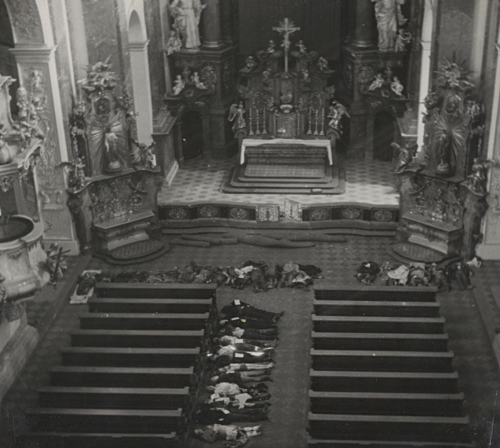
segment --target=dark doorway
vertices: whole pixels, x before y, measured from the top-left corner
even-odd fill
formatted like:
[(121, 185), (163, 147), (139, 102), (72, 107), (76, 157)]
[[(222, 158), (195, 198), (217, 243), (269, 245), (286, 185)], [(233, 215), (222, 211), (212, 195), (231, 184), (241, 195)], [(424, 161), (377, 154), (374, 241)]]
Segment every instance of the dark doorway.
[(392, 115), (386, 112), (382, 112), (375, 115), (374, 126), (374, 132), (373, 149), (374, 159), (385, 161), (392, 161), (393, 150), (391, 144), (394, 140), (394, 124)]
[(202, 120), (200, 114), (191, 110), (182, 117), (182, 123), (181, 127), (182, 131), (182, 149), (184, 160), (190, 160), (202, 155), (204, 147), (203, 130)]

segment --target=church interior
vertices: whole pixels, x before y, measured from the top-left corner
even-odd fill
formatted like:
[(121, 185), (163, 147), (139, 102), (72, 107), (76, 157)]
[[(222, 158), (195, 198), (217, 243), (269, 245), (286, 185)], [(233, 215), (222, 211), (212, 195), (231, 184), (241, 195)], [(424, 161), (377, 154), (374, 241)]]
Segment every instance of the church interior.
[(495, 0), (0, 0), (0, 447), (5, 448), (199, 448), (203, 447), (318, 448), (500, 448), (500, 200), (500, 5)]

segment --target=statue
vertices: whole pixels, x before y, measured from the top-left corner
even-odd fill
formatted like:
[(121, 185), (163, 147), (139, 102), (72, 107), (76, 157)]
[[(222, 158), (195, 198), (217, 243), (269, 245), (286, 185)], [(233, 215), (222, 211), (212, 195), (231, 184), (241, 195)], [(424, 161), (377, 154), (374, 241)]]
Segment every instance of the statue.
[(118, 136), (113, 132), (107, 132), (104, 137), (105, 156), (106, 164), (105, 170), (109, 172), (116, 172), (122, 170), (122, 165), (118, 158), (118, 154), (116, 146), (118, 140)]
[(64, 162), (61, 164), (69, 169), (69, 178), (68, 183), (70, 188), (78, 189), (82, 189), (85, 185), (86, 181), (85, 169), (85, 165), (80, 157), (78, 157), (72, 162)]
[(404, 52), (411, 41), (412, 37), (411, 32), (400, 29), (398, 32), (395, 42), (395, 51), (398, 52)]
[(303, 44), (303, 40), (299, 40), (297, 44), (295, 45), (299, 48), (299, 52), (302, 56), (303, 55), (307, 53), (307, 49), (304, 43)]
[(333, 100), (329, 108), (329, 112), (327, 117), (330, 118), (328, 125), (329, 127), (338, 131), (342, 130), (341, 120), (344, 115), (350, 118), (350, 116), (345, 108), (342, 104), (335, 100)]
[(417, 152), (418, 146), (417, 144), (412, 145), (408, 142), (403, 148), (398, 144), (394, 142), (390, 145), (399, 151), (395, 172), (397, 174), (403, 173), (410, 167)]
[(246, 122), (244, 116), (246, 111), (245, 110), (242, 101), (238, 104), (234, 104), (230, 107), (229, 116), (229, 121), (234, 123), (233, 124), (232, 128), (234, 132), (240, 129), (246, 128)]
[(275, 44), (274, 40), (270, 40), (266, 52), (270, 54), (274, 54), (275, 50)]
[(383, 75), (381, 73), (377, 73), (375, 77), (368, 88), (368, 91), (374, 91), (378, 89), (382, 88), (385, 82)]
[(154, 153), (154, 148), (156, 144), (154, 140), (149, 146), (144, 143), (140, 143), (136, 140), (132, 140), (132, 143), (134, 143), (136, 149), (132, 153), (133, 164), (143, 166), (148, 169), (152, 169), (156, 167), (156, 156)]
[(481, 195), (486, 195), (486, 183), (487, 177), (486, 173), (488, 169), (494, 166), (494, 161), (490, 160), (486, 160), (482, 162), (476, 157), (472, 166), (472, 170), (471, 174), (467, 177), (465, 185), (474, 193)]
[(182, 91), (185, 87), (185, 82), (182, 77), (181, 75), (177, 75), (175, 81), (174, 79), (173, 94), (174, 96), (178, 96)]
[(317, 64), (321, 72), (328, 70), (328, 63), (327, 59), (323, 57), (319, 57)]
[(178, 30), (182, 37), (184, 48), (197, 51), (200, 46), (199, 24), (201, 13), (205, 6), (201, 2), (200, 0), (173, 0), (170, 4), (169, 8), (172, 16), (175, 20), (175, 28)]
[(401, 5), (405, 3), (405, 0), (370, 0), (375, 3), (375, 13), (377, 22), (378, 34), (378, 43), (379, 51), (383, 52), (394, 51), (399, 28), (406, 24), (407, 20), (403, 15), (401, 9)]
[(166, 49), (167, 55), (171, 55), (176, 52), (180, 51), (182, 48), (182, 42), (180, 39), (176, 30), (171, 30), (170, 32), (170, 36), (166, 44)]
[(19, 87), (16, 92), (18, 112), (18, 121), (26, 121), (29, 116), (30, 104), (29, 97), (27, 89), (23, 87)]
[(403, 92), (404, 87), (401, 83), (398, 77), (395, 76), (391, 84), (391, 89), (398, 97), (402, 97), (402, 90)]
[(437, 139), (436, 146), (436, 157), (438, 162), (436, 170), (437, 173), (443, 175), (450, 175), (451, 171), (450, 159), (451, 143), (450, 139), (448, 135), (442, 132)]
[(13, 156), (11, 152), (7, 146), (4, 139), (6, 132), (4, 129), (4, 124), (0, 122), (0, 165), (4, 165), (9, 163), (13, 161)]

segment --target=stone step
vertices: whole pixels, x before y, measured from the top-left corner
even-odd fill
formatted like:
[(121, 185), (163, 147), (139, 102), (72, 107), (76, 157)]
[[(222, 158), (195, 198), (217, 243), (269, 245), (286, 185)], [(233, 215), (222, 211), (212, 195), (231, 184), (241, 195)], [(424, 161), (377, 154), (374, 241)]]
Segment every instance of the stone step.
[(389, 351), (393, 350), (398, 351), (429, 351), (434, 352), (443, 351), (447, 351), (448, 341), (448, 334), (419, 334), (397, 333), (340, 333), (318, 332), (312, 331), (313, 348), (323, 350), (378, 350)]
[(78, 330), (71, 333), (72, 346), (79, 347), (117, 347), (172, 348), (191, 348), (200, 347), (204, 338), (205, 330), (184, 331), (180, 330), (119, 330)]
[(433, 394), (370, 392), (341, 392), (313, 391), (309, 390), (310, 411), (317, 414), (358, 414), (367, 415), (444, 416), (450, 417), (462, 415), (464, 397), (463, 393), (449, 394)]
[(204, 330), (207, 326), (209, 318), (209, 313), (191, 314), (187, 313), (130, 313), (126, 314), (122, 313), (81, 313), (79, 316), (82, 329), (100, 329), (147, 330)]
[(308, 448), (474, 448), (476, 447), (475, 443), (445, 442), (422, 441), (418, 442), (414, 441), (403, 441), (375, 440), (350, 440), (320, 439), (308, 438)]
[(379, 351), (353, 351), (331, 350), (319, 350), (311, 349), (312, 367), (315, 370), (371, 371), (416, 372), (452, 372), (453, 352), (411, 352)]
[(190, 407), (190, 392), (188, 387), (180, 388), (130, 388), (108, 387), (63, 387), (45, 386), (37, 390), (41, 406), (52, 408), (91, 408), (96, 409), (100, 408), (107, 409), (185, 409)]
[(139, 448), (143, 447), (152, 448), (181, 448), (181, 444), (176, 432), (151, 434), (101, 433), (81, 433), (71, 432), (67, 433), (59, 432), (31, 432), (20, 435), (19, 448), (87, 448), (91, 447), (102, 448)]
[(337, 316), (322, 316), (312, 315), (314, 331), (320, 332), (363, 333), (406, 333), (429, 334), (435, 334), (444, 333), (444, 329), (445, 319), (441, 317), (431, 318), (390, 317)]
[(384, 392), (393, 393), (410, 391), (414, 393), (443, 393), (452, 394), (458, 392), (458, 372), (445, 373), (425, 372), (382, 372), (360, 371), (319, 371), (310, 369), (311, 389), (318, 391), (328, 391), (377, 392)]
[(70, 366), (89, 366), (112, 367), (151, 367), (174, 368), (183, 368), (195, 366), (199, 363), (200, 348), (171, 348), (165, 349), (151, 348), (113, 348), (91, 347), (69, 347), (63, 348), (61, 352), (63, 365)]
[(213, 305), (211, 299), (144, 299), (91, 298), (88, 303), (90, 312), (103, 313), (202, 313), (211, 312)]
[(353, 286), (345, 285), (340, 287), (336, 286), (329, 287), (323, 282), (320, 288), (315, 288), (315, 299), (320, 300), (357, 300), (366, 301), (370, 300), (379, 301), (431, 302), (436, 300), (437, 289), (434, 287), (403, 287), (395, 286), (391, 287), (377, 286), (369, 286), (357, 285)]
[(54, 386), (107, 387), (137, 387), (160, 388), (176, 388), (191, 387), (195, 379), (193, 367), (181, 368), (156, 368), (134, 367), (95, 367), (73, 366), (57, 366), (50, 369), (50, 384)]
[(177, 431), (183, 422), (182, 410), (135, 410), (113, 409), (36, 408), (26, 410), (27, 423), (29, 431), (39, 432), (63, 432), (70, 433), (74, 432), (121, 433), (133, 434), (138, 433), (157, 433)]
[(314, 312), (316, 315), (347, 316), (376, 316), (399, 317), (439, 317), (440, 304), (437, 302), (415, 302), (393, 301), (384, 301), (344, 300), (317, 300), (315, 299), (313, 303), (314, 307)]
[(466, 417), (436, 417), (402, 416), (356, 415), (330, 414), (321, 414), (309, 413), (308, 417), (311, 437), (321, 439), (360, 440), (380, 440), (401, 441), (405, 443), (412, 441), (466, 443), (471, 442), (468, 426), (470, 420)]
[(215, 298), (217, 285), (213, 284), (191, 284), (187, 285), (183, 284), (155, 284), (133, 283), (98, 283), (95, 288), (96, 296), (104, 298), (110, 298), (114, 297), (119, 298), (180, 298), (186, 299), (190, 298), (197, 299)]

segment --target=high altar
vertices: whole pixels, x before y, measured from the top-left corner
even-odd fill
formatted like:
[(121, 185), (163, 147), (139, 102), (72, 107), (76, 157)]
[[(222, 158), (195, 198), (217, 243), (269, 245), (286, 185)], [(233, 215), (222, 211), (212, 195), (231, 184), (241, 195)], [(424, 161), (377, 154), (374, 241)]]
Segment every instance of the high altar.
[(291, 36), (301, 30), (288, 19), (284, 19), (274, 30), (284, 37), (282, 44), (277, 46), (271, 39), (268, 48), (247, 57), (244, 68), (240, 70), (238, 89), (242, 101), (231, 105), (229, 119), (233, 124), (232, 128), (238, 141), (239, 163), (224, 188), (227, 193), (249, 192), (254, 193), (308, 193), (339, 194), (344, 191), (343, 173), (335, 156), (336, 143), (342, 132), (342, 122), (347, 112), (341, 104), (334, 100), (335, 86), (332, 82), (333, 70), (329, 68), (328, 62), (315, 51), (308, 51), (301, 39), (292, 44)]

